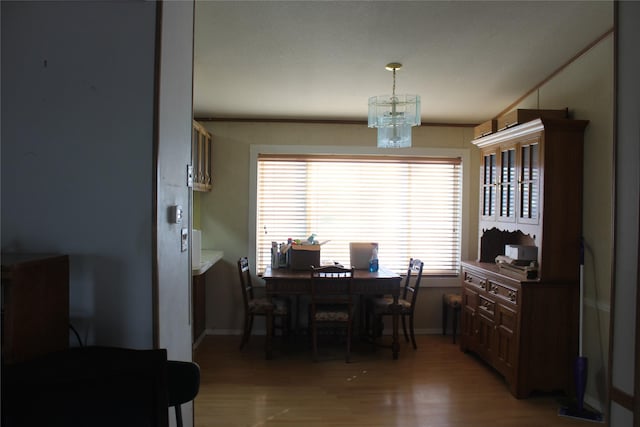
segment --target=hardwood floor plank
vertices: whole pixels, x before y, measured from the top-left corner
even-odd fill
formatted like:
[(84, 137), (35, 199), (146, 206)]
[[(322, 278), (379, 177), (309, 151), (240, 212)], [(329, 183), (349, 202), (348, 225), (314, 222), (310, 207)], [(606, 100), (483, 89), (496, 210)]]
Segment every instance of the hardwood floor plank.
[(418, 351), (403, 341), (399, 360), (392, 360), (389, 348), (371, 349), (370, 344), (354, 343), (352, 363), (344, 363), (344, 345), (327, 343), (322, 346), (321, 361), (313, 363), (311, 350), (303, 339), (296, 343), (284, 342), (279, 338), (274, 341), (274, 360), (264, 360), (264, 337), (254, 336), (241, 353), (238, 349), (240, 338), (227, 336), (206, 336), (194, 354), (194, 360), (200, 365), (202, 372), (200, 392), (195, 400), (195, 426), (254, 427), (260, 426), (387, 427), (393, 426), (466, 427), (559, 427), (583, 425), (582, 421), (557, 416), (557, 410), (562, 404), (564, 396), (543, 394), (520, 400), (510, 394), (502, 377), (474, 356), (461, 352), (448, 336), (429, 335), (417, 337)]

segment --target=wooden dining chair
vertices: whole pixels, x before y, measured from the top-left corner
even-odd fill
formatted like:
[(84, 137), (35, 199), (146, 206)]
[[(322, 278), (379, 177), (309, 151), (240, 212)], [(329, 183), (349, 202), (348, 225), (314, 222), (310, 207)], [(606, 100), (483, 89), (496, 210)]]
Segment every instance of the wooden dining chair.
[[(402, 324), (405, 340), (409, 342), (409, 334), (414, 349), (417, 349), (414, 330), (414, 313), (424, 265), (422, 261), (411, 258), (409, 264), (401, 295), (398, 301), (398, 309)], [(389, 296), (370, 299), (369, 313), (374, 317), (373, 322), (373, 339), (379, 335), (378, 326), (382, 324), (382, 316), (392, 316), (394, 313), (393, 298)], [(406, 321), (407, 317), (409, 320), (409, 333), (408, 335)]]
[[(252, 282), (249, 262), (247, 257), (241, 257), (237, 263), (244, 304), (244, 321), (243, 334), (240, 346), (241, 351), (248, 341), (251, 333), (255, 316), (266, 316), (270, 311), (272, 315), (272, 322), (266, 325), (267, 329), (266, 333), (270, 335), (274, 333), (274, 329), (278, 328), (282, 329), (283, 335), (287, 334), (289, 327), (289, 317), (290, 309), (288, 301), (276, 298), (255, 297), (254, 292), (254, 287)], [(279, 318), (279, 324), (275, 321)]]
[(338, 325), (346, 327), (346, 363), (350, 362), (352, 328), (353, 318), (353, 302), (352, 293), (353, 269), (344, 268), (339, 266), (325, 266), (311, 269), (311, 299), (309, 312), (314, 361), (318, 361), (318, 328), (322, 325), (334, 326)]

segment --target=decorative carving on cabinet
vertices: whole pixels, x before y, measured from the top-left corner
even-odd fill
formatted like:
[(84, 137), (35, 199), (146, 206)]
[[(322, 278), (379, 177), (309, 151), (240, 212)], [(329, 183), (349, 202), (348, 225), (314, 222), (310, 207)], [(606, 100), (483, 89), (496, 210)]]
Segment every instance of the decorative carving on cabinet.
[(488, 230), (483, 230), (482, 234), (480, 237), (480, 253), (479, 260), (482, 262), (494, 262), (496, 257), (499, 255), (504, 255), (504, 251), (505, 245), (511, 244), (520, 245), (536, 245), (536, 236), (526, 235), (519, 230), (513, 231), (504, 231), (494, 227)]

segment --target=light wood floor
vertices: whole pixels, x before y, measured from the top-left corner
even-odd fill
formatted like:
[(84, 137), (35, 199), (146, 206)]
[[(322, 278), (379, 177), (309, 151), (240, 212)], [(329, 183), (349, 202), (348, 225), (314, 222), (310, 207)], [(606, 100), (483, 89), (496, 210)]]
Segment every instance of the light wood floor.
[(563, 405), (562, 396), (539, 395), (523, 400), (513, 399), (501, 377), (477, 359), (460, 351), (458, 346), (452, 345), (450, 337), (428, 335), (418, 337), (418, 350), (414, 351), (403, 339), (399, 360), (392, 360), (390, 350), (383, 348), (372, 350), (370, 345), (356, 344), (350, 365), (344, 362), (343, 347), (332, 343), (321, 343), (321, 361), (314, 363), (307, 342), (285, 343), (277, 338), (274, 344), (274, 359), (265, 361), (263, 350), (264, 336), (253, 336), (242, 352), (238, 351), (239, 337), (207, 336), (195, 352), (194, 359), (202, 368), (201, 390), (195, 401), (195, 427), (225, 426), (358, 426), (501, 427), (552, 427), (585, 425), (584, 421), (557, 416), (557, 409)]

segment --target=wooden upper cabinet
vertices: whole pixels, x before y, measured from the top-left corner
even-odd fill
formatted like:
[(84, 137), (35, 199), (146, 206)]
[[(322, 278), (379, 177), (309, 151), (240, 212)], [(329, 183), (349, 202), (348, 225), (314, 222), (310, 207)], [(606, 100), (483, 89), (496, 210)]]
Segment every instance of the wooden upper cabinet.
[(193, 187), (194, 191), (210, 191), (212, 187), (212, 160), (211, 156), (212, 142), (212, 135), (199, 123), (193, 120), (192, 147), (192, 154), (193, 176), (194, 183)]
[(583, 132), (589, 121), (564, 119), (543, 119), (534, 120), (472, 141), (481, 151), (481, 161), (479, 233), (479, 261), (493, 263), (496, 255), (504, 255), (504, 244), (519, 244), (538, 246), (539, 278), (567, 279), (576, 277), (580, 243), (582, 213), (582, 180)]

